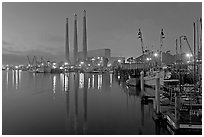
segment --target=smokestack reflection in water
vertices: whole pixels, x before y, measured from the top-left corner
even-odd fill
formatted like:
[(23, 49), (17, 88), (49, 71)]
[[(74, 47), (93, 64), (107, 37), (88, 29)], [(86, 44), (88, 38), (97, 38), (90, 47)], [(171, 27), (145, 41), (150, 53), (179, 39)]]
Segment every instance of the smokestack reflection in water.
[(68, 134), (70, 131), (70, 126), (71, 122), (70, 117), (70, 75), (65, 73), (64, 76), (64, 92), (66, 96), (66, 106), (67, 120), (67, 128), (68, 132), (67, 130)]
[(84, 101), (83, 105), (84, 103), (84, 114), (83, 129), (83, 134), (87, 134), (87, 93), (88, 83), (88, 79), (89, 79), (87, 74), (84, 75), (84, 81), (85, 79), (84, 84), (84, 92), (83, 96), (84, 94), (83, 99), (83, 103)]
[(74, 84), (75, 98), (75, 113), (74, 118), (75, 116), (74, 121), (74, 126), (75, 134), (77, 134), (78, 122), (78, 96), (79, 82), (79, 74), (78, 73), (74, 73)]

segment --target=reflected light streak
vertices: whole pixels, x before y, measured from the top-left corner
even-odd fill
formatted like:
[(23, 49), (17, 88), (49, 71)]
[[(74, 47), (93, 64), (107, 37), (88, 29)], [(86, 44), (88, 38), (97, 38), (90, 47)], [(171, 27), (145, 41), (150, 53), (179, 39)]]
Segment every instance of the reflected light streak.
[(9, 77), (8, 79), (9, 75), (8, 70), (6, 73), (6, 82), (8, 87), (8, 83)]
[(82, 73), (80, 73), (80, 79), (79, 88), (83, 88), (84, 86), (84, 74)]
[(88, 90), (90, 87), (91, 83), (91, 79), (89, 77), (88, 79)]
[(94, 75), (92, 75), (92, 88), (94, 88)]
[(22, 70), (19, 70), (19, 83), (20, 85), (21, 81)]
[(98, 89), (101, 89), (102, 85), (102, 75), (98, 75)]
[(64, 84), (65, 79), (64, 81), (65, 77), (65, 74), (60, 73), (60, 79), (61, 89), (64, 89), (64, 86), (65, 82)]
[(70, 76), (65, 75), (64, 79), (65, 78), (64, 82), (65, 80), (64, 86), (64, 90), (65, 92), (68, 91), (68, 81), (69, 83), (68, 77)]
[(12, 86), (14, 86), (14, 70), (12, 70)]
[(53, 78), (53, 94), (57, 93), (56, 92), (56, 75), (54, 75)]
[(15, 70), (15, 83), (16, 91), (18, 89), (19, 79), (19, 74), (18, 70)]
[(110, 86), (112, 86), (112, 74), (110, 74)]
[(8, 87), (9, 83), (8, 85), (9, 79), (9, 74), (7, 70), (6, 72), (6, 78), (7, 90), (8, 92)]

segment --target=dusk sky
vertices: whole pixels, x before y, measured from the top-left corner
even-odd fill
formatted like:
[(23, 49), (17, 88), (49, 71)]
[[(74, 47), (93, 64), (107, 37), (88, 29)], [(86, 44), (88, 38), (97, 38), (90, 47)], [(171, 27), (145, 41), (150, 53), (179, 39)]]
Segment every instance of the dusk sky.
[[(144, 45), (149, 49), (158, 50), (160, 43), (160, 32), (162, 27), (165, 34), (165, 38), (163, 44), (163, 51), (171, 50), (173, 55), (175, 52), (175, 40), (181, 35), (186, 35), (191, 46), (193, 49), (193, 22), (202, 17), (202, 3), (137, 3), (139, 2), (131, 3), (84, 3), (71, 3), (2, 3), (2, 59), (3, 63), (8, 63), (12, 62), (21, 63), (27, 63), (27, 54), (31, 57), (35, 55), (39, 57), (43, 56), (45, 59), (56, 60), (64, 60), (65, 48), (65, 27), (66, 17), (69, 18), (70, 51), (73, 51), (73, 39), (74, 17), (75, 12), (78, 16), (78, 43), (79, 51), (82, 50), (82, 13), (85, 8), (87, 12), (88, 50), (108, 48), (111, 49), (112, 56), (122, 56), (129, 57), (134, 56), (136, 57), (142, 55), (140, 41), (137, 37), (138, 30), (140, 27), (143, 35)], [(184, 44), (184, 52), (190, 52), (186, 44)]]

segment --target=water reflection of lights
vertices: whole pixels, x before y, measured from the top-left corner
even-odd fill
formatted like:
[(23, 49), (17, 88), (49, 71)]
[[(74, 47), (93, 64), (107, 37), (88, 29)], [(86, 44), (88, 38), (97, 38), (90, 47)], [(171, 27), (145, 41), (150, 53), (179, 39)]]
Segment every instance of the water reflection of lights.
[(88, 90), (90, 87), (91, 83), (91, 79), (89, 77), (88, 79)]
[(7, 89), (8, 91), (8, 87), (9, 75), (8, 70), (6, 73), (6, 79)]
[(112, 86), (112, 74), (110, 74), (110, 86)]
[(19, 71), (17, 70), (16, 69), (14, 73), (15, 77), (15, 87), (17, 91), (19, 84)]
[(56, 75), (54, 75), (53, 78), (53, 94), (57, 93), (56, 92)]
[(80, 73), (80, 79), (79, 88), (83, 88), (84, 86), (84, 74), (82, 73)]
[(64, 78), (64, 90), (65, 92), (68, 91), (68, 88), (69, 84), (68, 86), (69, 79), (68, 81), (69, 76), (67, 75), (65, 75)]
[(102, 85), (102, 75), (98, 75), (98, 89), (101, 89)]
[(92, 88), (94, 88), (94, 75), (92, 75)]
[(64, 89), (64, 87), (65, 81), (64, 83), (65, 79), (64, 81), (65, 77), (65, 74), (60, 73), (60, 79), (61, 89)]
[(19, 85), (21, 81), (21, 78), (22, 70), (19, 70)]
[(14, 86), (14, 76), (15, 78), (14, 70), (12, 70), (12, 86)]

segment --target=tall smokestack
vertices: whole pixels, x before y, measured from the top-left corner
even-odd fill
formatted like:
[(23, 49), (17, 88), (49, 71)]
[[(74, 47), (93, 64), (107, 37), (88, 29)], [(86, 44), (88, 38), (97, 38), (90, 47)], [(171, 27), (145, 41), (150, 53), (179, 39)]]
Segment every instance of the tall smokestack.
[(83, 59), (85, 60), (87, 57), (87, 37), (86, 24), (86, 10), (82, 11), (84, 12), (83, 21)]
[(66, 37), (65, 50), (65, 58), (68, 63), (69, 61), (69, 33), (68, 22), (68, 18), (66, 18)]
[(78, 47), (77, 34), (77, 16), (75, 13), (74, 27), (74, 65), (77, 61), (78, 59)]

